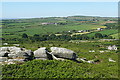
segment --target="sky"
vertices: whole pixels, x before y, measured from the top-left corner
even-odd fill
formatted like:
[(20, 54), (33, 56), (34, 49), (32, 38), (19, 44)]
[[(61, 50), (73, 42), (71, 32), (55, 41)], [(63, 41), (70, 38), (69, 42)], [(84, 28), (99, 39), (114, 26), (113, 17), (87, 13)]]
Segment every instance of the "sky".
[(0, 0), (3, 2), (119, 2), (119, 0)]
[(1, 7), (0, 5), (1, 10), (2, 9), (2, 13), (0, 13), (0, 18), (32, 18), (49, 17), (56, 17), (71, 16), (78, 15), (89, 16), (93, 16), (110, 17), (117, 17), (118, 15), (118, 2), (16, 2), (12, 1), (14, 2), (2, 2), (2, 8)]

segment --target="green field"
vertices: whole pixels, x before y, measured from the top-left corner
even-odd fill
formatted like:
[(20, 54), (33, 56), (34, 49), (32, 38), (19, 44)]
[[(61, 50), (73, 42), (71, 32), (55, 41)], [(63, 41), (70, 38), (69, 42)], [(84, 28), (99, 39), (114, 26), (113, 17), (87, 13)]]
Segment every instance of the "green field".
[(116, 34), (109, 35), (116, 39), (120, 39), (119, 38), (120, 33), (116, 33)]
[(25, 33), (31, 36), (31, 35), (38, 34), (42, 34), (53, 33), (65, 31), (76, 30), (87, 30), (96, 29), (102, 26), (100, 25), (94, 25), (88, 24), (85, 24), (81, 25), (74, 25), (70, 26), (68, 25), (62, 26), (58, 25), (58, 26), (53, 25), (41, 26), (32, 27), (24, 28), (17, 27), (13, 28), (3, 28), (2, 30), (4, 35), (5, 34), (7, 33), (8, 34), (12, 33), (17, 36), (21, 35), (21, 34)]
[[(69, 17), (55, 17), (45, 18), (41, 18), (25, 19), (19, 19), (3, 20), (2, 23), (2, 29), (0, 29), (1, 30), (2, 30), (3, 37), (6, 38), (10, 38), (21, 37), (22, 34), (25, 33), (29, 35), (29, 36), (33, 36), (35, 34), (48, 34), (60, 32), (67, 31), (78, 30), (76, 31), (83, 30), (91, 30), (99, 28), (107, 28), (101, 23), (105, 23), (104, 19), (108, 20), (113, 18), (92, 17), (78, 16), (73, 16)], [(117, 30), (113, 31), (115, 30), (105, 30), (100, 32), (101, 33), (105, 34), (110, 35), (114, 33), (117, 33)], [(53, 25), (55, 24), (42, 25), (42, 23), (59, 23), (61, 24)], [(92, 19), (96, 19), (100, 21), (92, 21)], [(89, 35), (89, 36), (94, 35), (94, 33), (90, 34)], [(114, 18), (113, 19), (114, 21)]]
[(109, 30), (98, 31), (100, 32), (94, 32), (87, 35), (90, 36), (94, 36), (95, 34), (96, 33), (100, 33), (108, 35), (111, 35), (119, 32), (118, 31), (117, 29), (107, 29)]

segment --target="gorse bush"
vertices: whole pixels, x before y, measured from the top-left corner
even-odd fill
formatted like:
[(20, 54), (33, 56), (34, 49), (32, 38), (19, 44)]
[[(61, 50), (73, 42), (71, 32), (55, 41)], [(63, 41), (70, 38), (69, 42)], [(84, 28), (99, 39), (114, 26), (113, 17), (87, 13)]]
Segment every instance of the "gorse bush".
[[(21, 65), (14, 64), (10, 65), (7, 65), (3, 66), (3, 70), (2, 75), (3, 73), (3, 78), (109, 78), (113, 77), (115, 78), (117, 77), (116, 73), (117, 75), (116, 69), (114, 68), (114, 72), (112, 71), (110, 71), (113, 70), (110, 66), (109, 68), (106, 67), (105, 66), (103, 67), (97, 64), (80, 63), (77, 63), (73, 61), (67, 60), (63, 61), (49, 60), (44, 60), (46, 61), (40, 60), (32, 60), (34, 61), (30, 61), (25, 63)], [(109, 65), (113, 66), (116, 64), (109, 64)], [(112, 70), (108, 69), (111, 68), (111, 69)]]
[[(27, 43), (22, 43), (20, 47), (24, 47), (33, 51), (38, 49), (38, 47), (45, 47), (50, 48), (51, 46), (67, 48), (68, 49), (75, 51), (78, 56), (78, 58), (85, 58), (88, 60), (93, 60), (99, 63), (94, 64), (86, 63), (78, 63), (74, 61), (70, 60), (61, 61), (53, 60), (34, 60), (26, 62), (23, 64), (19, 64), (3, 65), (2, 68), (2, 73), (3, 78), (8, 78), (6, 79), (15, 78), (35, 78), (118, 78), (118, 55), (119, 51), (113, 51), (101, 53), (99, 51), (104, 50), (104, 51), (106, 50), (106, 46), (113, 45), (117, 45), (118, 47), (120, 46), (116, 44), (118, 43), (117, 41), (109, 42), (88, 42), (72, 43), (65, 41), (44, 41), (40, 42), (34, 42), (33, 44)], [(117, 62), (109, 62), (108, 59), (111, 58)], [(89, 52), (89, 50), (95, 50), (95, 52)]]

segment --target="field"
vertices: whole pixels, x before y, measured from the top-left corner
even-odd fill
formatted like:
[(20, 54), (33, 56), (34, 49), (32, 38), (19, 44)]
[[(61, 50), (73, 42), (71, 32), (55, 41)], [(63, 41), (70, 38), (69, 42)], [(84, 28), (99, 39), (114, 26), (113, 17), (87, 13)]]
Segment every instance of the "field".
[(111, 35), (111, 36), (117, 39), (119, 39), (119, 35), (120, 33), (118, 33)]
[(102, 27), (99, 25), (94, 25), (88, 24), (90, 25), (84, 24), (82, 25), (71, 25), (73, 26), (69, 25), (71, 26), (67, 25), (63, 25), (65, 26), (57, 25), (59, 26), (54, 25), (40, 26), (33, 27), (23, 28), (18, 27), (14, 28), (5, 28), (4, 30), (4, 27), (2, 31), (4, 36), (6, 34), (11, 34), (11, 33), (15, 35), (7, 35), (6, 37), (12, 36), (10, 37), (14, 36), (18, 37), (24, 33), (29, 34), (27, 35), (33, 36), (35, 34), (42, 34), (53, 33), (65, 31), (76, 30), (87, 30), (96, 29)]
[[(54, 34), (59, 32), (63, 32), (67, 31), (66, 32), (74, 30), (80, 31), (78, 30), (95, 30), (91, 32), (93, 32), (98, 28), (108, 28), (102, 23), (108, 23), (108, 21), (104, 21), (103, 19), (105, 18), (96, 17), (95, 19), (100, 21), (93, 21), (94, 19), (94, 17), (83, 17), (85, 16), (78, 17), (80, 16), (76, 17), (77, 16), (73, 17), (75, 16), (71, 17), (66, 17), (68, 18), (62, 17), (57, 17), (59, 18), (55, 17), (47, 18), (26, 19), (19, 19), (13, 20), (15, 19), (7, 20), (3, 20), (2, 23), (2, 29), (1, 27), (3, 37), (6, 38), (14, 38), (16, 37), (21, 38), (21, 35), (24, 33), (28, 34), (29, 36), (33, 36), (35, 34)], [(99, 30), (98, 32), (109, 35), (117, 33), (117, 30), (112, 29), (110, 30), (106, 29), (106, 30), (100, 32)], [(52, 24), (43, 25), (41, 24), (44, 23), (50, 23)], [(89, 34), (89, 36), (91, 36), (95, 34), (96, 33), (93, 33)], [(104, 19), (107, 20), (109, 20), (109, 18)], [(51, 23), (57, 23), (56, 25)], [(115, 19), (117, 20), (116, 17)], [(112, 21), (115, 22), (116, 22), (116, 21)], [(80, 33), (83, 34), (85, 33)], [(114, 20), (114, 18), (112, 19)], [(74, 32), (73, 34), (75, 34)]]
[[(116, 29), (109, 29), (107, 30), (99, 31), (99, 33), (105, 34), (108, 35), (112, 35), (118, 33), (118, 30)], [(94, 33), (98, 33), (98, 32), (94, 32), (90, 34), (87, 35), (90, 36), (94, 36), (96, 34)]]
[[(79, 62), (79, 58), (86, 58), (87, 60), (91, 60), (96, 61), (96, 63), (76, 62), (78, 61), (70, 60), (61, 61), (53, 60), (34, 60), (26, 62), (20, 64), (0, 65), (1, 67), (2, 65), (2, 77), (6, 79), (13, 78), (19, 78), (21, 79), (28, 78), (32, 79), (37, 78), (75, 78), (97, 78), (95, 79), (102, 78), (113, 78), (113, 80), (118, 78), (118, 58), (120, 45), (118, 44), (118, 40), (113, 40), (119, 38), (119, 36), (117, 36), (118, 33), (117, 18), (107, 17), (102, 17), (82, 16), (70, 16), (66, 17), (54, 17), (42, 18), (22, 19), (10, 19), (2, 20), (0, 24), (1, 24), (0, 30), (2, 34), (0, 41), (1, 40), (3, 44), (2, 47), (11, 46), (13, 46), (13, 44), (19, 44), (21, 48), (25, 48), (34, 51), (38, 49), (38, 48), (45, 47), (49, 48), (52, 47), (59, 47), (66, 48), (72, 50), (77, 54), (78, 60)], [(117, 45), (117, 50), (110, 50), (106, 47), (110, 46), (114, 46), (112, 45)], [(113, 62), (109, 60), (110, 58), (115, 61)], [(106, 41), (101, 41), (101, 39), (106, 39)], [(4, 45), (4, 43), (8, 43), (8, 45)], [(95, 51), (93, 52), (90, 51)]]

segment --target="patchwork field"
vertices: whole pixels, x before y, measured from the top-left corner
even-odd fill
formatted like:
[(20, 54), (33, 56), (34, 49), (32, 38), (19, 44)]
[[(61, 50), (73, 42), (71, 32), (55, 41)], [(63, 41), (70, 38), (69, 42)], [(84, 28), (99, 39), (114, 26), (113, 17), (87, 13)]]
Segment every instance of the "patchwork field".
[[(63, 32), (67, 31), (66, 32), (74, 30), (80, 31), (78, 30), (94, 30), (95, 32), (95, 29), (102, 28), (106, 28), (108, 27), (100, 23), (108, 23), (108, 20), (107, 22), (103, 20), (105, 18), (96, 17), (95, 19), (98, 21), (93, 21), (94, 19), (94, 17), (87, 17), (83, 16), (79, 17), (80, 16), (76, 17), (78, 16), (74, 17), (74, 16), (72, 17), (66, 17), (68, 18), (62, 17), (57, 17), (59, 18), (55, 17), (47, 18), (26, 19), (19, 19), (3, 20), (2, 23), (2, 29), (1, 27), (0, 31), (2, 31), (2, 34), (4, 38), (13, 38), (18, 37), (20, 38), (23, 33), (25, 33), (29, 35), (29, 36), (33, 36), (35, 34), (52, 34), (52, 33), (54, 34), (59, 32)], [(107, 30), (101, 31), (99, 32), (101, 33), (109, 35), (117, 33), (117, 32), (118, 31), (113, 29), (109, 30), (105, 29)], [(93, 33), (89, 34), (89, 36), (91, 36), (95, 34), (96, 33)], [(41, 25), (44, 23), (49, 23), (46, 25)], [(109, 18), (106, 18), (106, 20), (108, 19), (109, 21)], [(52, 23), (56, 23), (56, 25), (54, 24)], [(79, 34), (83, 34), (85, 33), (81, 33)], [(74, 33), (72, 34), (77, 34), (75, 33)], [(117, 22), (115, 21), (112, 22)], [(114, 20), (114, 18), (112, 19)], [(81, 22), (82, 20), (82, 24)], [(52, 24), (49, 24), (50, 23)], [(96, 24), (93, 24), (94, 23)]]

